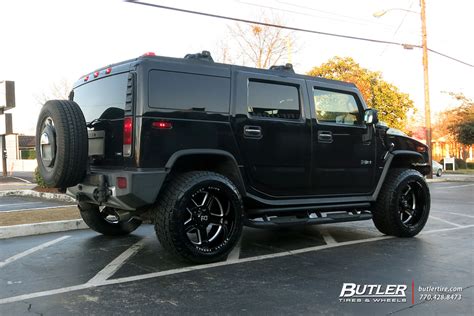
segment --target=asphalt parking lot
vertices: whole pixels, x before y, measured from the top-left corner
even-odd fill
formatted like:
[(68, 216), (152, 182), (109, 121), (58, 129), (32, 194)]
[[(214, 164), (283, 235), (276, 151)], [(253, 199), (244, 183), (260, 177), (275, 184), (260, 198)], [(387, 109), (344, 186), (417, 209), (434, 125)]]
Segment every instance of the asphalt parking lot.
[[(176, 260), (161, 249), (151, 225), (143, 225), (131, 236), (114, 238), (98, 235), (91, 231), (76, 231), (0, 240), (0, 315), (40, 314), (45, 315), (80, 314), (105, 315), (129, 313), (146, 314), (193, 314), (197, 313), (216, 314), (367, 314), (472, 315), (474, 288), (473, 267), (474, 183), (447, 182), (430, 184), (432, 196), (432, 212), (425, 230), (417, 238), (406, 239), (392, 238), (381, 235), (369, 221), (273, 230), (261, 230), (246, 228), (239, 246), (230, 254), (227, 261), (204, 265), (192, 265)], [(339, 297), (343, 283), (370, 284), (401, 284), (407, 286), (406, 302), (386, 303), (365, 303), (341, 302)], [(456, 299), (436, 299), (447, 292), (441, 289), (432, 291), (433, 299), (427, 300), (419, 290), (420, 286), (459, 287)]]

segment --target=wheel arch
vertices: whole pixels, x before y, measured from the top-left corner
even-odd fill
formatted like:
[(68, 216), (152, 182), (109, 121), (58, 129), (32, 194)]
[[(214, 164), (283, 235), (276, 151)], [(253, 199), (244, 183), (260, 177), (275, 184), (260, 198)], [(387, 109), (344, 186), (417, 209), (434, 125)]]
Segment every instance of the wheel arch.
[(240, 170), (240, 166), (234, 156), (227, 151), (215, 149), (188, 149), (175, 152), (166, 163), (165, 168), (168, 172), (168, 177), (171, 177), (173, 174), (178, 173), (195, 170), (200, 170), (213, 171), (221, 174), (232, 180), (239, 190), (242, 196), (246, 195), (245, 183)]
[(417, 152), (406, 150), (395, 150), (388, 154), (384, 168), (378, 182), (375, 190), (371, 198), (372, 201), (376, 201), (388, 173), (392, 169), (398, 168), (413, 169), (418, 171), (422, 174), (425, 175), (429, 173), (431, 169), (427, 164), (424, 159), (423, 155)]
[(422, 154), (414, 151), (404, 150), (397, 150), (392, 152), (393, 159), (391, 163), (390, 168), (404, 168), (418, 170), (421, 174), (426, 175), (431, 171), (431, 168), (425, 160)]

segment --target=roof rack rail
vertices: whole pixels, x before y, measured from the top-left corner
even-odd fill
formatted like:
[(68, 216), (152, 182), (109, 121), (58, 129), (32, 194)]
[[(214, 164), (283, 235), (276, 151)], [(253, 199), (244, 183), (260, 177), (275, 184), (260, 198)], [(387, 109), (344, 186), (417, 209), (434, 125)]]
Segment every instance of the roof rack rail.
[(295, 72), (291, 63), (287, 63), (284, 65), (274, 65), (270, 67), (270, 70), (285, 71), (287, 71), (294, 74)]
[(205, 50), (201, 51), (203, 52), (192, 54), (187, 54), (183, 57), (186, 59), (196, 59), (209, 62), (214, 62), (210, 52)]

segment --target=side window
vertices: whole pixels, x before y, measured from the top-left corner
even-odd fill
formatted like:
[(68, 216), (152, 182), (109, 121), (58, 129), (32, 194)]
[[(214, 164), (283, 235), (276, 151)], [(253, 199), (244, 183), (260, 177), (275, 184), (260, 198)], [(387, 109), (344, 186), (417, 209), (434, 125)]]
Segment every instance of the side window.
[(261, 117), (283, 119), (290, 119), (299, 120), (301, 116), (299, 97), (298, 88), (294, 86), (281, 84), (270, 83), (258, 81), (249, 81), (248, 84), (248, 101), (247, 99), (248, 112), (251, 117)]
[(316, 114), (318, 122), (327, 122), (348, 125), (357, 125), (361, 124), (361, 118), (356, 100), (352, 94), (342, 92), (338, 92), (323, 90), (313, 88), (314, 96), (314, 101)]
[(230, 79), (221, 77), (156, 70), (152, 70), (149, 74), (149, 106), (155, 108), (159, 108), (189, 111), (190, 110), (225, 113), (229, 111), (230, 97)]

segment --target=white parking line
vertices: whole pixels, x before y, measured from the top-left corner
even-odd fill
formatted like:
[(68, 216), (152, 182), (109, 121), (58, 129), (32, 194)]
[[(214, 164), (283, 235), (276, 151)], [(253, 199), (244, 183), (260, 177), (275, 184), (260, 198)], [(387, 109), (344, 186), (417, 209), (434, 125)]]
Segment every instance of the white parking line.
[(0, 263), (0, 269), (8, 264), (26, 256), (50, 246), (70, 237), (71, 236), (64, 236), (59, 238), (58, 238), (48, 242), (44, 243), (32, 248), (13, 256), (1, 262)]
[(119, 270), (122, 265), (131, 257), (137, 253), (144, 245), (146, 239), (141, 239), (126, 250), (116, 258), (100, 271), (91, 279), (86, 283), (93, 284), (99, 284), (106, 280)]
[(34, 204), (41, 203), (39, 202), (23, 202), (25, 203), (21, 203), (7, 204), (0, 204), (0, 207), (13, 206)]
[[(48, 207), (32, 208), (23, 209), (19, 209), (4, 211), (0, 211), (2, 213), (9, 213), (23, 211), (41, 210), (48, 209), (52, 209), (68, 207), (73, 207), (77, 205), (71, 204), (68, 205), (52, 206)], [(1, 206), (3, 206), (2, 204)]]
[(450, 186), (442, 187), (439, 188), (443, 189), (450, 189), (463, 187), (474, 186), (474, 184), (465, 184), (463, 185)]
[(241, 237), (234, 248), (229, 254), (227, 258), (227, 261), (234, 261), (238, 260), (240, 256), (240, 252), (241, 248), (242, 237)]
[(328, 246), (329, 245), (336, 244), (337, 242), (330, 234), (326, 229), (320, 229), (319, 231), (321, 235)]
[(465, 214), (452, 212), (438, 211), (431, 211), (433, 212), (443, 214), (450, 214), (464, 217), (473, 218), (474, 218), (474, 216)]
[[(344, 246), (371, 242), (394, 238), (390, 236), (382, 236), (366, 239), (342, 242), (330, 245), (315, 246), (291, 251), (287, 251), (273, 254), (245, 258), (234, 261), (226, 261), (180, 268), (165, 271), (157, 272), (134, 276), (114, 279), (109, 280), (105, 280), (100, 283), (87, 283), (79, 285), (21, 295), (0, 299), (0, 305), (34, 298), (43, 297), (91, 288), (108, 285), (118, 284), (142, 280), (164, 276), (211, 268), (243, 263), (282, 257), (309, 252), (313, 252), (327, 249), (340, 247)], [(474, 227), (474, 225), (468, 225), (466, 226), (433, 230), (422, 233), (424, 234), (457, 230)]]
[(19, 177), (13, 176), (10, 177), (24, 182), (28, 184), (32, 184), (33, 183), (27, 180)]
[(462, 227), (464, 226), (451, 222), (441, 218), (430, 215), (429, 218), (432, 218), (436, 220), (441, 221), (448, 224), (458, 227)]

